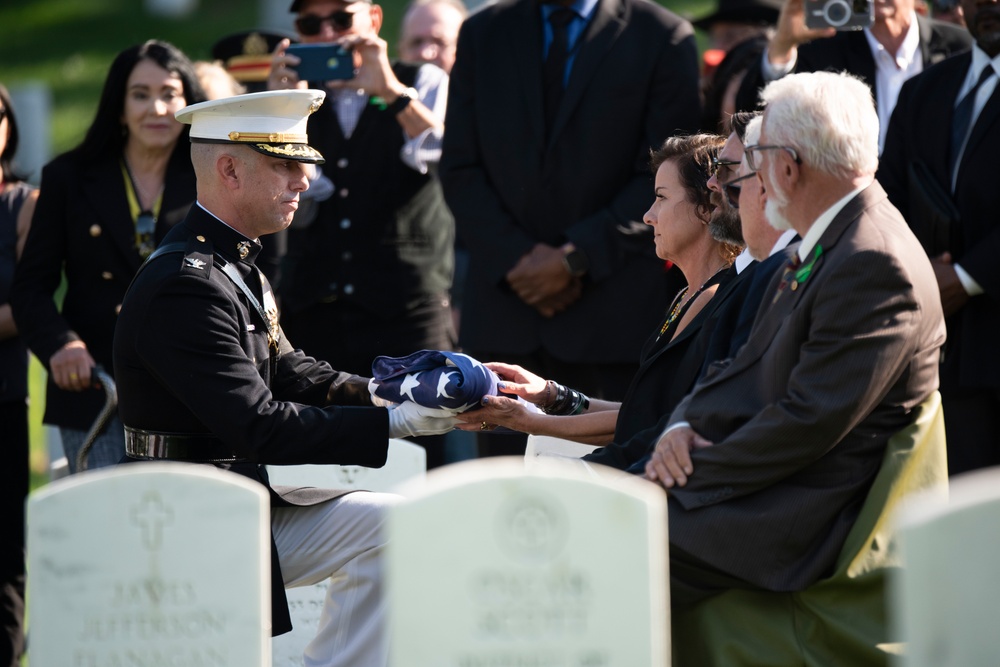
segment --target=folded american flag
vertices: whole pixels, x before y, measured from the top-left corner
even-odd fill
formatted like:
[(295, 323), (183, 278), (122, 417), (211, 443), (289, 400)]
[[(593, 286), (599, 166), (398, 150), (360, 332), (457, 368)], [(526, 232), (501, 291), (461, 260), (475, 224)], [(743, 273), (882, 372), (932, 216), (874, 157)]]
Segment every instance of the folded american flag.
[(373, 379), (369, 386), (372, 394), (382, 399), (397, 403), (409, 400), (425, 407), (450, 410), (456, 414), (479, 405), (483, 395), (497, 395), (497, 376), (476, 359), (458, 352), (423, 350), (404, 357), (377, 357), (373, 363)]

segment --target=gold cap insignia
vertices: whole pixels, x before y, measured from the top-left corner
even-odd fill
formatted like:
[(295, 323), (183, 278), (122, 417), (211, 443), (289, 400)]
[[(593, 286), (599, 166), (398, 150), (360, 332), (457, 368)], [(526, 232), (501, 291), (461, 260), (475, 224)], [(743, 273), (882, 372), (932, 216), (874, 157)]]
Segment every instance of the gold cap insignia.
[(254, 32), (247, 36), (242, 45), (242, 52), (247, 55), (263, 55), (268, 53), (267, 43), (265, 38), (260, 33)]

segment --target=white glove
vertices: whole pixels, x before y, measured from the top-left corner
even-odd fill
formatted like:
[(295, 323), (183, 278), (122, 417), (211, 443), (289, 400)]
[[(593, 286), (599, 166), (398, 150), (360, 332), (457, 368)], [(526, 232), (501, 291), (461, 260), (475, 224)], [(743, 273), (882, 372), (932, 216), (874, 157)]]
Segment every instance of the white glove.
[(383, 398), (376, 395), (376, 390), (379, 384), (374, 378), (369, 378), (368, 388), (371, 398), (372, 404), (377, 407), (384, 407), (389, 408), (398, 404)]
[(435, 435), (450, 432), (458, 421), (451, 410), (428, 408), (411, 401), (404, 401), (403, 403), (389, 406), (389, 438), (401, 438), (411, 436)]

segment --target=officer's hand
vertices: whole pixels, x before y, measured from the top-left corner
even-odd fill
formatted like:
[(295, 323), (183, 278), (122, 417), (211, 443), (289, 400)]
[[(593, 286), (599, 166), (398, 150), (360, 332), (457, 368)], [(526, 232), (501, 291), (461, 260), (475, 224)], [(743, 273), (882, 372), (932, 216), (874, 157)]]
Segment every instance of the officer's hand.
[(55, 383), (61, 389), (69, 391), (81, 391), (91, 386), (91, 369), (95, 366), (95, 362), (89, 353), (84, 342), (77, 340), (66, 344), (50, 358), (49, 369)]
[(380, 397), (376, 395), (376, 391), (379, 384), (374, 378), (370, 378), (368, 384), (368, 388), (370, 395), (372, 404), (377, 407), (384, 407), (388, 408), (397, 405), (396, 403)]
[(428, 408), (411, 401), (406, 401), (389, 409), (389, 438), (400, 438), (413, 436), (436, 435), (446, 433), (452, 430), (458, 421), (450, 410)]

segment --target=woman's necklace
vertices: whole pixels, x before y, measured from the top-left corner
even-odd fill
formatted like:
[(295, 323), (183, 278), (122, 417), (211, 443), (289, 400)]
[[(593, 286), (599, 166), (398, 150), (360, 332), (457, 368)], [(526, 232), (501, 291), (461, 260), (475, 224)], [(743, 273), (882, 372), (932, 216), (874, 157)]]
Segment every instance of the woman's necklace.
[(670, 326), (678, 317), (681, 313), (685, 305), (691, 302), (699, 296), (712, 281), (718, 273), (727, 268), (730, 265), (723, 265), (690, 296), (690, 298), (685, 298), (688, 292), (688, 286), (683, 287), (675, 297), (669, 310), (669, 314), (663, 324), (657, 336), (657, 341), (661, 338)]
[(684, 298), (688, 291), (688, 287), (686, 285), (678, 292), (673, 301), (668, 315), (663, 324), (657, 336), (657, 340), (662, 337), (669, 327), (677, 318), (683, 306), (686, 302)]

